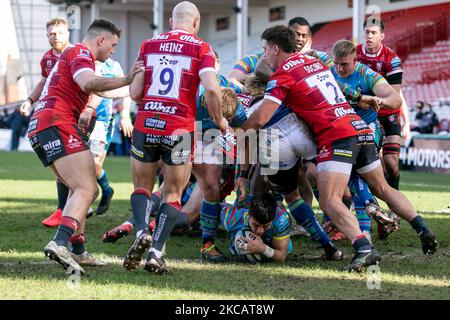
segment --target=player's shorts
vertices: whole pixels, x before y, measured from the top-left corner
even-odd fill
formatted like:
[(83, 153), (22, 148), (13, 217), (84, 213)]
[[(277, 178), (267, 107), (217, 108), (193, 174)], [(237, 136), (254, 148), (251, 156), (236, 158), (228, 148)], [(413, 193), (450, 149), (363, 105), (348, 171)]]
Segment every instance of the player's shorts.
[(392, 136), (394, 135), (401, 136), (401, 126), (399, 113), (394, 113), (396, 114), (393, 114), (381, 117), (378, 118), (384, 130), (385, 136)]
[(260, 131), (260, 135), (261, 139), (265, 139), (268, 143), (262, 145), (268, 145), (269, 152), (266, 157), (260, 153), (261, 168), (269, 168), (273, 170), (288, 170), (295, 166), (300, 158), (307, 160), (315, 158), (316, 154), (316, 145), (312, 133), (304, 121), (299, 119), (294, 113), (289, 113), (271, 126)]
[(78, 126), (74, 125), (61, 125), (59, 126), (53, 126), (36, 133), (29, 135), (29, 140), (33, 149), (45, 167), (49, 166), (56, 160), (69, 155), (89, 149), (87, 144), (88, 138), (86, 134), (82, 133)]
[(278, 170), (275, 174), (267, 176), (269, 182), (272, 190), (276, 193), (282, 194), (284, 196), (288, 195), (297, 190), (298, 186), (298, 175), (299, 165), (297, 161), (293, 167), (287, 170)]
[(360, 135), (345, 138), (334, 141), (331, 145), (323, 146), (319, 151), (317, 157), (317, 172), (334, 172), (346, 174), (350, 176), (353, 166), (360, 175), (371, 171), (380, 165), (381, 165), (376, 146), (374, 142), (374, 136), (371, 134), (362, 134)]
[(107, 152), (111, 143), (114, 130), (114, 121), (108, 122), (100, 121), (96, 121), (94, 128), (89, 138), (89, 143), (90, 149), (94, 156), (101, 156)]
[(188, 164), (192, 162), (194, 153), (195, 137), (194, 132), (189, 132), (179, 135), (167, 135), (147, 134), (134, 129), (133, 131), (131, 147), (130, 153), (132, 157), (141, 162), (148, 163), (156, 162), (162, 159), (164, 163), (171, 166)]

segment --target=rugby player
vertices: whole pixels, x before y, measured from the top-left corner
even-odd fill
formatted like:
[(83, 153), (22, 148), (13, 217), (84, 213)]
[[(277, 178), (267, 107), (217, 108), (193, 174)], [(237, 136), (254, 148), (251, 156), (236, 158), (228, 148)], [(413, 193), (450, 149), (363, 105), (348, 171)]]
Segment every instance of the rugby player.
[[(47, 35), (51, 48), (43, 56), (40, 62), (41, 72), (41, 79), (32, 91), (26, 101), (21, 104), (20, 111), (22, 115), (28, 116), (32, 110), (32, 106), (40, 97), (45, 84), (46, 80), (61, 54), (65, 49), (73, 45), (69, 42), (70, 31), (69, 33), (67, 22), (63, 19), (59, 18), (55, 18), (50, 20), (46, 23)], [(56, 183), (57, 187), (57, 192), (58, 198), (57, 209), (50, 217), (43, 220), (42, 223), (47, 226), (52, 227), (58, 226), (62, 215), (62, 211), (67, 200), (69, 190), (67, 186), (59, 180), (57, 179)]]
[(357, 46), (357, 60), (366, 65), (376, 72), (381, 74), (402, 97), (402, 101), (401, 108), (391, 109), (385, 108), (380, 110), (378, 117), (380, 122), (384, 129), (386, 136), (383, 145), (383, 160), (386, 171), (386, 178), (390, 186), (398, 190), (399, 188), (399, 160), (400, 148), (402, 143), (400, 117), (402, 117), (404, 125), (405, 135), (409, 136), (409, 126), (408, 109), (405, 101), (401, 93), (401, 87), (403, 75), (403, 71), (401, 62), (399, 58), (393, 50), (383, 45), (382, 41), (385, 37), (383, 21), (372, 16), (365, 20), (363, 25), (364, 29), (365, 42)]
[[(142, 72), (142, 63), (138, 61), (126, 77), (108, 78), (95, 76), (95, 60), (104, 61), (113, 54), (120, 35), (120, 30), (109, 21), (99, 19), (92, 22), (83, 41), (64, 51), (51, 71), (47, 79), (38, 104), (30, 121), (28, 135), (31, 145), (43, 164), (51, 168), (54, 174), (70, 189), (68, 198), (63, 210), (63, 217), (54, 237), (46, 246), (44, 250), (46, 256), (59, 263), (66, 269), (84, 274), (84, 269), (73, 259), (86, 253), (84, 246), (84, 227), (87, 210), (98, 195), (98, 188), (96, 183), (93, 157), (89, 150), (85, 133), (89, 125), (94, 109), (89, 107), (85, 108), (89, 95), (94, 92), (100, 95), (105, 91), (115, 89), (130, 84), (136, 74)], [(71, 238), (72, 245), (79, 245), (71, 254), (66, 246)]]

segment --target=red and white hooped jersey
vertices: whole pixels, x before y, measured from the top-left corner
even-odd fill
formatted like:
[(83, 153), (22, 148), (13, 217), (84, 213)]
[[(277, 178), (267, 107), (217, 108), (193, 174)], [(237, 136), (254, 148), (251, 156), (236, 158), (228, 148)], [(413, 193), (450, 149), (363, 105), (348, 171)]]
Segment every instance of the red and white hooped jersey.
[(74, 79), (81, 73), (87, 71), (95, 72), (94, 56), (86, 45), (79, 43), (65, 50), (60, 57), (48, 76), (39, 101), (30, 120), (29, 132), (38, 132), (52, 126), (72, 124), (77, 124), (79, 119), (80, 114), (88, 101), (89, 94), (83, 92)]
[(140, 104), (134, 128), (144, 133), (164, 135), (172, 135), (177, 128), (190, 132), (195, 131), (196, 95), (200, 80), (200, 74), (209, 71), (215, 72), (215, 55), (210, 45), (199, 38), (183, 30), (173, 30), (143, 42), (140, 49), (138, 59), (144, 61), (145, 68), (143, 97)]
[(318, 148), (329, 144), (334, 141), (359, 134), (370, 133), (368, 126), (355, 112), (345, 99), (333, 75), (326, 65), (319, 61), (299, 53), (289, 56), (273, 75), (267, 85), (264, 99), (268, 99), (279, 104), (283, 103), (307, 123), (314, 135)]
[[(370, 67), (374, 71), (382, 75), (386, 79), (389, 84), (394, 85), (401, 85), (402, 82), (403, 70), (400, 58), (399, 58), (395, 52), (388, 47), (382, 45), (379, 51), (373, 54), (366, 51), (364, 46), (361, 44), (357, 46), (357, 60), (362, 63)], [(378, 112), (378, 116), (381, 117), (400, 112), (400, 108), (392, 110), (393, 109), (383, 108)]]

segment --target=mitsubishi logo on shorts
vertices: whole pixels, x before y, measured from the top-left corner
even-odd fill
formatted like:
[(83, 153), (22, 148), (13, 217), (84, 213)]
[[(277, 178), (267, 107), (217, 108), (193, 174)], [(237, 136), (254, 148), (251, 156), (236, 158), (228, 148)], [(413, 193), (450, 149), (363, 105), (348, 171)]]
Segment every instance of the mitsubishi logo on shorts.
[(77, 139), (73, 137), (74, 136), (70, 134), (69, 139), (67, 145), (68, 148), (72, 149), (80, 147), (82, 145), (81, 141), (80, 141)]
[(71, 135), (70, 136), (68, 142), (68, 144), (71, 144), (75, 142), (80, 142), (78, 140)]

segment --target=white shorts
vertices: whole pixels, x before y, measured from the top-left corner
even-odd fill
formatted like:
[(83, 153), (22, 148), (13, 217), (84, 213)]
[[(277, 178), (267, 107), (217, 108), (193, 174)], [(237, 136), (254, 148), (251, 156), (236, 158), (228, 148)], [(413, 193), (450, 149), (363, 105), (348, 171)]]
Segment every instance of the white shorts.
[(296, 164), (301, 157), (306, 160), (310, 160), (316, 158), (316, 145), (312, 134), (309, 128), (304, 121), (300, 119), (294, 113), (290, 113), (274, 124), (267, 128), (260, 130), (260, 134), (266, 136), (265, 139), (260, 139), (266, 141), (268, 152), (266, 157), (260, 155), (260, 159), (262, 166), (275, 170), (289, 170)]
[(93, 155), (98, 157), (102, 155), (107, 152), (111, 141), (112, 140), (113, 128), (110, 124), (103, 121), (96, 121), (94, 128), (89, 138), (89, 143), (90, 149)]
[(222, 165), (224, 162), (223, 157), (220, 152), (216, 147), (215, 141), (207, 141), (197, 140), (195, 148), (194, 157), (194, 164), (211, 164)]

